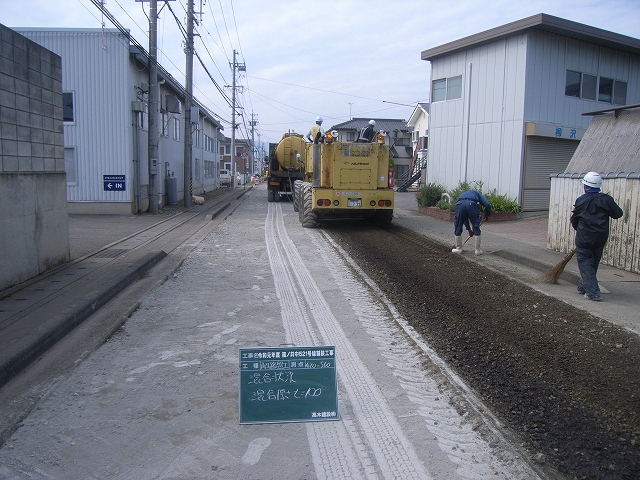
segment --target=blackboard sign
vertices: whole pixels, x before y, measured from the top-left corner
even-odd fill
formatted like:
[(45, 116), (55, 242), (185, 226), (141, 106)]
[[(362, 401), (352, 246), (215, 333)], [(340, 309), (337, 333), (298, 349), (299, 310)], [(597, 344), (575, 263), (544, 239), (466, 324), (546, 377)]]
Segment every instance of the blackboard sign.
[(316, 347), (288, 347), (243, 349), (239, 349), (240, 372), (239, 379), (240, 399), (240, 424), (339, 420), (337, 392), (335, 346), (318, 346)]

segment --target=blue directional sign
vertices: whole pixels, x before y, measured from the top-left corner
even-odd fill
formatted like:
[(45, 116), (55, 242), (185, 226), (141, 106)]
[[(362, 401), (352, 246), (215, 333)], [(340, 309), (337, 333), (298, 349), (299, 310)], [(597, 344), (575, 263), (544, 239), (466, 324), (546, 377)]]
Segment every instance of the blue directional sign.
[(126, 191), (126, 186), (125, 175), (103, 175), (103, 181), (104, 191)]

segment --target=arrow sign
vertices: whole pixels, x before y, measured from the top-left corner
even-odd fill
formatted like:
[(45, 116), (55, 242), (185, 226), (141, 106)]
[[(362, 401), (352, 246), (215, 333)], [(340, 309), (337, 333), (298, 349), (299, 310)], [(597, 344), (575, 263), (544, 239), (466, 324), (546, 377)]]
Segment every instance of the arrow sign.
[(103, 175), (103, 183), (104, 191), (126, 191), (126, 186), (125, 175)]

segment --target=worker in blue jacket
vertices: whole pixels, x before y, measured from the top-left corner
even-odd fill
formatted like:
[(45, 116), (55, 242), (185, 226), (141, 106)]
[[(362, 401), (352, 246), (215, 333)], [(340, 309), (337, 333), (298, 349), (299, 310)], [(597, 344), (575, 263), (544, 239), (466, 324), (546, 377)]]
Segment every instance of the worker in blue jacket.
[(623, 217), (623, 211), (616, 203), (612, 197), (601, 192), (602, 180), (601, 176), (595, 172), (588, 172), (582, 180), (584, 194), (576, 199), (570, 219), (571, 224), (576, 231), (575, 241), (576, 249), (576, 256), (581, 278), (577, 287), (578, 292), (584, 295), (587, 300), (601, 301), (601, 293), (596, 276), (599, 263), (602, 257), (603, 251), (609, 235), (609, 218), (617, 219)]
[(470, 190), (463, 193), (459, 196), (455, 207), (454, 224), (455, 245), (451, 252), (456, 253), (463, 253), (461, 233), (463, 226), (467, 229), (470, 237), (474, 237), (475, 245), (475, 255), (480, 255), (483, 253), (480, 248), (481, 244), (481, 232), (480, 230), (481, 216), (479, 205), (484, 207), (485, 220), (488, 220), (491, 213), (491, 206), (488, 200), (480, 193), (474, 190)]

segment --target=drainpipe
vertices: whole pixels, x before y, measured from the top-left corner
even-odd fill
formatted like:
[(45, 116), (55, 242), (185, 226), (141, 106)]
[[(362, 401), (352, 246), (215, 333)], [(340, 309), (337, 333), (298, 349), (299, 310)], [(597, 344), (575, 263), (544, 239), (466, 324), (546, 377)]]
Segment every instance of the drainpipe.
[(466, 183), (468, 180), (468, 171), (469, 149), (469, 142), (470, 120), (471, 91), (471, 83), (472, 65), (471, 61), (468, 65), (468, 89), (467, 108), (466, 131), (465, 159), (464, 180)]

